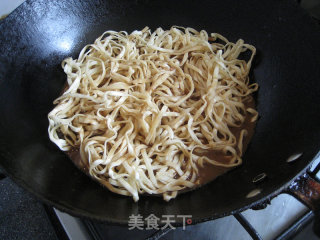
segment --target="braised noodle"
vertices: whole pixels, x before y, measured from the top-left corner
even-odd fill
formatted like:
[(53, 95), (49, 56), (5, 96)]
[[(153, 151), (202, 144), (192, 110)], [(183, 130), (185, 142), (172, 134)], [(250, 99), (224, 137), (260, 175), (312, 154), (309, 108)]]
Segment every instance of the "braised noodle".
[[(209, 164), (218, 166), (233, 167), (241, 164), (242, 142), (247, 133), (245, 129), (241, 130), (239, 140), (233, 134), (230, 128), (241, 128), (246, 116), (250, 115), (251, 121), (256, 121), (258, 114), (255, 109), (248, 107), (244, 104), (258, 88), (257, 83), (250, 84), (248, 75), (256, 49), (240, 39), (235, 43), (230, 42), (224, 37), (216, 33), (209, 34), (203, 30), (199, 32), (191, 28), (173, 27), (169, 30), (157, 29), (153, 32), (147, 27), (140, 31), (135, 31), (130, 34), (123, 32), (107, 31), (92, 44), (85, 46), (80, 53), (78, 59), (67, 58), (61, 64), (67, 76), (67, 90), (54, 101), (55, 107), (49, 114), (49, 138), (63, 151), (69, 151), (73, 148), (78, 148), (83, 162), (91, 175), (110, 190), (118, 194), (132, 196), (135, 202), (139, 200), (139, 193), (162, 194), (166, 201), (176, 197), (179, 190), (196, 187), (200, 165)], [(202, 154), (209, 150), (221, 151), (228, 156), (229, 161), (221, 162), (211, 159)], [(240, 59), (240, 54), (247, 52), (251, 53), (247, 61)]]

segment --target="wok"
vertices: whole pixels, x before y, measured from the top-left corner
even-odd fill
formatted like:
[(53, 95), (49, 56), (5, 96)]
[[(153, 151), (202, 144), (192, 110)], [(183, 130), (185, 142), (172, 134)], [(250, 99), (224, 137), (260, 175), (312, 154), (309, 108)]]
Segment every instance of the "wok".
[[(133, 214), (146, 216), (152, 213), (158, 216), (169, 214), (175, 215), (184, 214), (192, 215), (193, 224), (235, 213), (246, 209), (259, 206), (278, 194), (285, 191), (294, 192), (294, 186), (301, 186), (302, 179), (294, 180), (309, 169), (310, 164), (320, 149), (320, 45), (320, 30), (314, 21), (292, 0), (238, 1), (227, 0), (189, 1), (152, 1), (52, 0), (30, 0), (24, 3), (0, 23), (0, 164), (7, 174), (18, 183), (46, 203), (71, 214), (118, 224), (127, 224), (128, 216)], [(160, 26), (165, 29), (173, 25), (186, 26), (201, 30), (220, 33), (231, 41), (241, 38), (257, 48), (257, 53), (250, 77), (259, 84), (260, 88), (255, 97), (260, 115), (253, 138), (244, 156), (242, 165), (199, 189), (180, 195), (168, 203), (157, 197), (144, 196), (135, 204), (131, 198), (117, 195), (107, 190), (92, 180), (74, 166), (67, 156), (62, 152), (49, 140), (47, 130), (48, 125), (47, 114), (53, 107), (52, 101), (59, 96), (66, 81), (66, 77), (60, 65), (61, 61), (68, 56), (76, 58), (83, 46), (92, 42), (106, 30), (124, 30), (128, 32), (148, 26), (153, 30)], [(266, 173), (267, 178), (258, 183), (254, 183), (253, 178), (262, 173)], [(303, 153), (296, 161), (288, 163), (287, 159), (294, 154)], [(259, 188), (260, 193), (256, 195), (251, 192)], [(182, 219), (177, 219), (177, 224), (181, 224)]]

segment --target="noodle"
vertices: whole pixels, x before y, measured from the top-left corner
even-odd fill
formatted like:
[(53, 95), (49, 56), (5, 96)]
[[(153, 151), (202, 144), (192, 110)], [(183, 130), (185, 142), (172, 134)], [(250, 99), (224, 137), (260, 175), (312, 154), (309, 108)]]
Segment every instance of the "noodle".
[[(49, 138), (63, 151), (69, 151), (74, 148), (79, 148), (82, 160), (89, 173), (112, 192), (133, 197), (134, 201), (138, 201), (140, 193), (162, 194), (166, 201), (177, 196), (177, 191), (197, 186), (198, 167), (206, 163), (219, 166), (232, 167), (241, 164), (242, 142), (247, 130), (241, 130), (241, 136), (238, 141), (229, 129), (233, 127), (241, 128), (247, 114), (252, 114), (252, 121), (256, 121), (259, 114), (252, 108), (247, 108), (244, 103), (258, 87), (257, 83), (250, 84), (248, 75), (256, 49), (240, 39), (234, 44), (215, 32), (210, 35), (204, 30), (199, 32), (191, 28), (172, 27), (166, 31), (160, 28), (153, 32), (147, 27), (142, 30), (130, 33), (107, 31), (92, 44), (85, 46), (80, 53), (78, 59), (67, 58), (61, 64), (67, 76), (68, 89), (53, 103), (57, 105), (49, 114)], [(229, 156), (230, 161), (222, 162), (210, 159), (202, 154), (209, 150), (222, 151)], [(239, 56), (247, 50), (251, 52), (249, 61), (241, 60)]]

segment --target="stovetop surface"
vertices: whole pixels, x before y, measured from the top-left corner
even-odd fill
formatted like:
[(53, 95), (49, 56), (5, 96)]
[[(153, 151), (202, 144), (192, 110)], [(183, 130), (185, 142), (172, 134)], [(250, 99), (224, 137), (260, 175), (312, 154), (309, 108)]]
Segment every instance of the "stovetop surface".
[(48, 218), (43, 205), (30, 194), (23, 189), (19, 187), (9, 178), (4, 178), (0, 180), (0, 239), (4, 239), (8, 240), (13, 239), (37, 239), (58, 240), (54, 228)]

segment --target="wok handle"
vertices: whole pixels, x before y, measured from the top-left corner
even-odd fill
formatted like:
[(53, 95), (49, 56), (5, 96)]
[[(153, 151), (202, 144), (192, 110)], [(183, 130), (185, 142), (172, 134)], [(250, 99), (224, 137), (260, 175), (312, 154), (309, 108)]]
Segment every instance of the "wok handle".
[(306, 173), (301, 176), (291, 183), (288, 189), (288, 193), (307, 206), (311, 209), (312, 209), (315, 215), (314, 224), (313, 229), (315, 234), (319, 237), (320, 237), (320, 182), (315, 179), (316, 178), (312, 176), (308, 173)]

